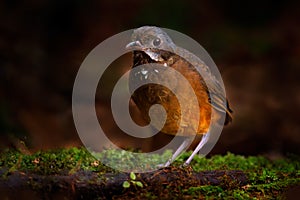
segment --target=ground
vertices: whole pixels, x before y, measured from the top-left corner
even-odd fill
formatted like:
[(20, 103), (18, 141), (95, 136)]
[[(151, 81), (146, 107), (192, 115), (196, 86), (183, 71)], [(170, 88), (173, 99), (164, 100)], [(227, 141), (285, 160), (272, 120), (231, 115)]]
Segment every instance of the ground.
[[(271, 161), (261, 156), (252, 156), (246, 157), (229, 153), (225, 155), (217, 155), (207, 158), (196, 156), (190, 166), (183, 167), (182, 163), (191, 153), (185, 153), (180, 157), (169, 167), (147, 173), (127, 173), (119, 172), (103, 165), (92, 156), (83, 148), (73, 148), (38, 152), (31, 154), (24, 154), (15, 150), (6, 150), (0, 154), (0, 190), (1, 196), (7, 199), (15, 199), (21, 196), (31, 199), (150, 199), (263, 199), (283, 198), (289, 194), (289, 189), (300, 185), (300, 156), (292, 155)], [(109, 158), (118, 160), (123, 159), (126, 164), (126, 159), (133, 159), (123, 152), (110, 152)]]

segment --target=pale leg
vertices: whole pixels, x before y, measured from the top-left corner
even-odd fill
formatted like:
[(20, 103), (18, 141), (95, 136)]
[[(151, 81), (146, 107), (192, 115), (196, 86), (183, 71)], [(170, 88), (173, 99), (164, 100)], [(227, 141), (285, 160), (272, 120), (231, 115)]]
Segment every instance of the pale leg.
[(186, 138), (183, 142), (178, 148), (172, 156), (172, 157), (164, 166), (166, 167), (170, 165), (177, 157), (177, 156), (181, 154), (184, 149), (188, 146), (190, 142), (190, 138)]
[(189, 165), (193, 158), (201, 149), (207, 142), (208, 141), (210, 132), (207, 133), (202, 137), (200, 142), (192, 153), (190, 157), (188, 158), (184, 164), (185, 166), (188, 165)]

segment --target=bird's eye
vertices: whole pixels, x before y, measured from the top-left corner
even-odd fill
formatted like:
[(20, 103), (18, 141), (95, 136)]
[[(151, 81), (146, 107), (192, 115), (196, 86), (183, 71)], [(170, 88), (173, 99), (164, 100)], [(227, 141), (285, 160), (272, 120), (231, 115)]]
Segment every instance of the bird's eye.
[(161, 42), (162, 41), (158, 38), (157, 38), (153, 40), (153, 45), (155, 46), (159, 46)]

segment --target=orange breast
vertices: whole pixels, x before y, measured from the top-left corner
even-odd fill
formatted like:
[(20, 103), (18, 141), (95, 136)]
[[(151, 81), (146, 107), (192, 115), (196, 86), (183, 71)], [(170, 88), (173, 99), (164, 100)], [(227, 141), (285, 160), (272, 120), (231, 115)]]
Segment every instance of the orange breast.
[[(206, 85), (196, 69), (184, 60), (177, 57), (177, 59), (172, 59), (172, 62), (168, 62), (168, 66), (173, 68), (180, 72), (189, 82), (195, 93), (198, 101), (198, 105), (191, 103), (190, 93), (187, 93), (187, 89), (184, 84), (176, 83), (176, 93), (181, 95), (184, 100), (185, 105), (189, 109), (184, 113), (189, 121), (181, 121), (181, 109), (178, 101), (175, 95), (170, 90), (163, 86), (155, 84), (149, 84), (143, 86), (134, 92), (133, 97), (136, 104), (139, 108), (146, 121), (150, 122), (150, 118), (148, 114), (149, 108), (154, 104), (161, 104), (165, 109), (167, 113), (167, 119), (165, 124), (161, 131), (164, 133), (174, 135), (178, 132), (179, 135), (186, 136), (197, 134), (205, 134), (208, 130), (211, 118), (211, 106), (209, 102)], [(197, 117), (196, 109), (200, 109)], [(152, 121), (155, 127), (155, 119)], [(157, 122), (159, 124), (159, 117)]]

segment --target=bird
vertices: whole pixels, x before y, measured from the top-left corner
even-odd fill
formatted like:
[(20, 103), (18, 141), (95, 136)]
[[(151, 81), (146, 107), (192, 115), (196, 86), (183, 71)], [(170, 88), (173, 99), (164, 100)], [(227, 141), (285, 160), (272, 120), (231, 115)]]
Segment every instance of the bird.
[[(141, 65), (147, 64), (160, 64), (166, 67), (173, 68), (183, 75), (193, 89), (198, 101), (198, 105), (188, 103), (191, 94), (186, 92), (187, 88), (179, 82), (175, 87), (177, 93), (181, 93), (187, 102), (188, 112), (183, 113), (187, 115), (188, 123), (197, 128), (190, 128), (184, 127), (184, 123), (180, 123), (181, 109), (178, 100), (173, 92), (164, 86), (152, 83), (143, 85), (135, 90), (131, 97), (134, 102), (140, 111), (143, 118), (149, 123), (151, 120), (148, 113), (151, 106), (155, 104), (159, 104), (163, 106), (166, 111), (167, 117), (164, 125), (160, 132), (170, 135), (175, 135), (176, 133), (185, 138), (181, 144), (164, 166), (167, 167), (177, 158), (190, 143), (190, 136), (201, 135), (201, 140), (190, 156), (183, 165), (189, 165), (194, 157), (208, 141), (210, 133), (209, 130), (212, 117), (212, 109), (221, 115), (225, 114), (225, 125), (232, 121), (232, 111), (226, 98), (221, 85), (217, 79), (211, 72), (208, 66), (199, 58), (187, 50), (176, 45), (167, 33), (160, 28), (155, 26), (143, 26), (133, 31), (130, 42), (126, 45), (126, 49), (133, 51), (133, 58), (132, 69)], [(163, 70), (150, 65), (147, 65), (136, 73), (130, 73), (130, 80), (138, 80), (147, 79), (164, 78), (165, 74)], [(170, 80), (173, 78), (168, 76), (166, 81), (179, 81), (177, 80)], [(194, 112), (197, 108), (200, 112)], [(194, 113), (201, 115), (196, 117)], [(189, 58), (189, 63), (185, 58)], [(196, 69), (201, 70), (201, 74)], [(211, 96), (215, 97), (212, 100)], [(184, 58), (180, 55), (184, 55)]]

